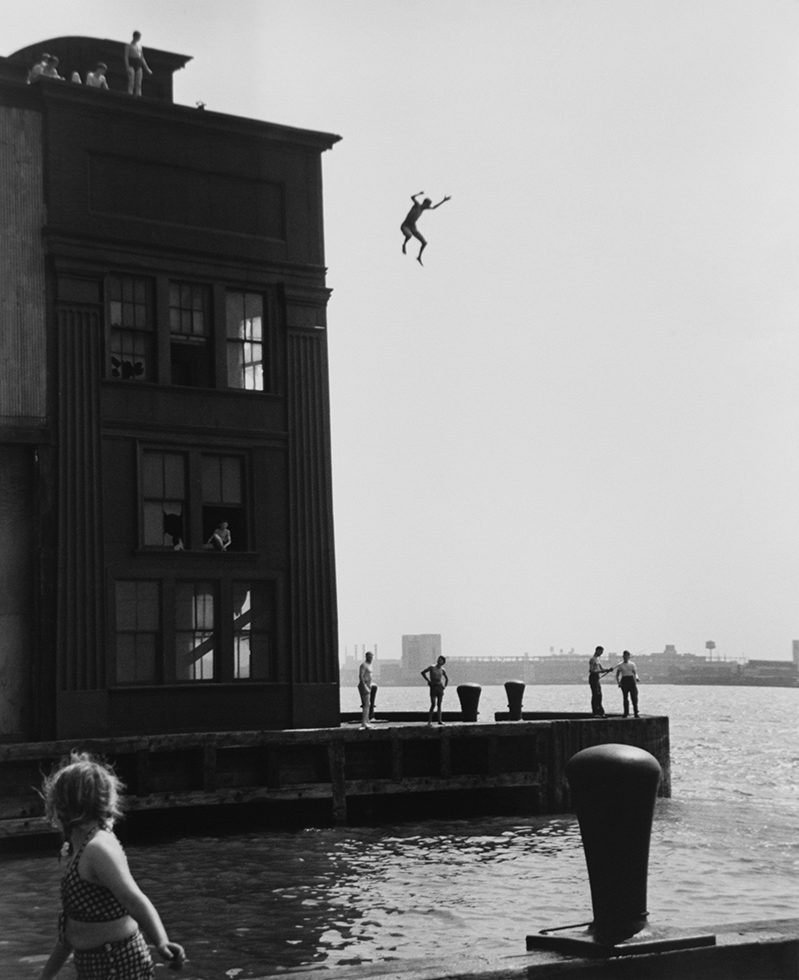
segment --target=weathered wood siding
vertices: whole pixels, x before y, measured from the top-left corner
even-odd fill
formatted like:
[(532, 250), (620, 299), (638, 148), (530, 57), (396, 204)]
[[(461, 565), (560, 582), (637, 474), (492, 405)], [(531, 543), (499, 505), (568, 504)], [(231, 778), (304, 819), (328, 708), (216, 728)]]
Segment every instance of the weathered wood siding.
[(43, 424), (46, 414), (46, 329), (45, 274), (42, 240), (45, 211), (42, 176), (41, 114), (24, 108), (0, 105), (0, 284), (0, 427)]
[[(80, 747), (110, 758), (127, 785), (132, 812), (251, 803), (260, 805), (266, 823), (279, 811), (282, 820), (294, 823), (341, 823), (419, 815), (462, 816), (465, 812), (548, 814), (568, 811), (571, 805), (564, 770), (570, 756), (586, 746), (616, 742), (641, 746), (656, 756), (664, 772), (659, 795), (670, 796), (668, 718), (654, 717), (631, 721), (597, 719), (452, 725), (442, 728), (419, 725), (386, 725), (363, 731), (353, 728), (151, 736), (84, 741)], [(52, 764), (76, 745), (67, 741), (0, 747), (0, 838), (44, 831), (41, 801), (33, 789)]]
[(30, 728), (33, 711), (33, 670), (31, 616), (33, 589), (33, 547), (34, 533), (33, 466), (32, 454), (27, 446), (0, 445), (0, 538), (4, 543), (0, 555), (0, 738), (21, 739)]

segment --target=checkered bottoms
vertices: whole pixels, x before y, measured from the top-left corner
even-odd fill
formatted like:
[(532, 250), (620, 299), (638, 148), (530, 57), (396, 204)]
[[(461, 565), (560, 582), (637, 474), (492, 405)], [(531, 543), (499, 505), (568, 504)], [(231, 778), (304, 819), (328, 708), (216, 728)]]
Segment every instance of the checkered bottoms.
[(77, 970), (78, 980), (154, 980), (154, 967), (148, 946), (141, 932), (138, 931), (126, 939), (86, 950), (74, 950), (74, 960)]

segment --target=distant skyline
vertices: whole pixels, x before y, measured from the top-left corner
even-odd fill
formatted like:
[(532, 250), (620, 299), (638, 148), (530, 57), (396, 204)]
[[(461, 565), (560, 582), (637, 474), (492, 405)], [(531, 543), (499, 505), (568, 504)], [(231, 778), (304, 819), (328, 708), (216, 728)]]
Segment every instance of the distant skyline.
[[(702, 653), (712, 639), (719, 657), (789, 659), (799, 631), (799, 447), (799, 5), (793, 0), (298, 0), (117, 2), (43, 0), (34, 5), (3, 4), (3, 55), (54, 36), (85, 34), (127, 41), (136, 28), (147, 46), (193, 56), (174, 81), (177, 103), (339, 134), (343, 140), (323, 157), (336, 541), (340, 648), (378, 644), (381, 657), (399, 658), (404, 633), (439, 633), (447, 656), (546, 654), (551, 647), (589, 655), (595, 645), (649, 653), (673, 643), (680, 652)], [(424, 268), (401, 252), (400, 222), (415, 191), (453, 200), (420, 220), (428, 241)]]

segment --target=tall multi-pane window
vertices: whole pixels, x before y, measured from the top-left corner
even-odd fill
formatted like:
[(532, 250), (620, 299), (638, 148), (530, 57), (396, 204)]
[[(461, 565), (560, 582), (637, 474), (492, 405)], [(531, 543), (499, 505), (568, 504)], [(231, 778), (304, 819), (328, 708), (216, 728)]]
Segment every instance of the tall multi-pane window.
[(242, 460), (240, 456), (209, 454), (203, 454), (202, 459), (201, 477), (202, 497), (202, 517), (204, 541), (209, 542), (217, 528), (222, 524), (227, 524), (230, 537), (230, 550), (246, 550), (246, 540), (247, 532), (244, 511)]
[(157, 678), (157, 655), (161, 626), (159, 584), (153, 581), (117, 581), (115, 589), (116, 664), (116, 680), (118, 684), (154, 683)]
[(154, 381), (155, 325), (152, 282), (148, 278), (125, 275), (110, 275), (106, 284), (107, 311), (109, 326), (109, 376), (115, 379), (145, 381)]
[(163, 547), (181, 550), (188, 546), (186, 512), (186, 485), (185, 458), (183, 454), (151, 451), (145, 451), (142, 455), (142, 517), (143, 525), (142, 542), (145, 547)]
[(204, 285), (175, 282), (169, 282), (169, 306), (171, 369), (171, 384), (200, 387), (208, 387), (212, 384), (210, 329), (210, 289)]
[(238, 582), (233, 584), (233, 637), (234, 675), (235, 679), (276, 680), (274, 657), (273, 621), (274, 617), (272, 586), (265, 582)]
[(264, 357), (264, 303), (262, 294), (248, 292), (228, 291), (226, 299), (227, 373), (229, 387), (248, 390), (261, 391), (265, 390), (264, 379), (265, 370)]
[(175, 676), (178, 681), (189, 681), (212, 680), (215, 675), (215, 654), (216, 642), (215, 619), (215, 595), (213, 582), (180, 582), (175, 585)]

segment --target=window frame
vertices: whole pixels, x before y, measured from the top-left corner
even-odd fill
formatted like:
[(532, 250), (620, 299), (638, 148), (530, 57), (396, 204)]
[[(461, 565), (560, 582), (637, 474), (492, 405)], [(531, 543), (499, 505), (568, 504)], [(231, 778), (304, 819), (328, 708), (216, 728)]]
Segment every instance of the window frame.
[[(172, 444), (154, 443), (149, 441), (137, 443), (136, 511), (138, 515), (137, 548), (148, 553), (161, 553), (179, 552), (193, 555), (208, 553), (217, 555), (249, 552), (252, 544), (250, 471), (251, 467), (251, 453), (247, 449), (222, 446), (176, 446)], [(145, 510), (146, 503), (159, 498), (145, 496), (145, 480), (146, 456), (182, 456), (184, 464), (183, 546), (157, 545), (146, 541), (147, 524)], [(238, 483), (241, 501), (206, 501), (203, 475), (206, 462), (214, 458), (235, 460), (238, 464)], [(226, 519), (231, 526), (231, 544), (228, 552), (219, 552), (210, 547), (209, 540), (217, 523)]]
[[(140, 446), (138, 465), (138, 503), (139, 525), (139, 547), (145, 550), (159, 552), (192, 550), (190, 543), (193, 539), (191, 522), (190, 501), (191, 487), (189, 473), (189, 453), (174, 447), (160, 447)], [(183, 481), (182, 516), (182, 538), (179, 547), (174, 535), (172, 547), (165, 543), (160, 545), (147, 541), (148, 526), (147, 505), (160, 499), (162, 506), (173, 498), (148, 496), (147, 477), (147, 457), (153, 457), (157, 455), (161, 457), (162, 469), (166, 456), (182, 459)], [(172, 533), (164, 530), (163, 535)]]
[[(156, 277), (132, 272), (115, 271), (105, 274), (103, 285), (103, 297), (106, 355), (104, 359), (104, 375), (107, 379), (124, 384), (145, 384), (157, 382), (159, 374), (159, 333)], [(145, 347), (143, 376), (139, 378), (134, 376), (124, 377), (124, 349), (115, 350), (114, 335), (141, 339)], [(133, 306), (133, 324), (124, 323), (124, 310), (126, 306)], [(111, 304), (120, 304), (120, 321), (115, 323)], [(138, 306), (144, 307), (143, 317), (147, 323), (143, 326), (138, 326)], [(126, 284), (132, 286), (134, 295), (132, 300), (125, 297)], [(142, 301), (138, 302), (136, 297), (137, 285), (142, 287), (144, 294)], [(119, 283), (119, 296), (112, 295), (112, 284)], [(119, 361), (118, 369), (113, 363), (116, 357)], [(134, 343), (133, 357), (137, 354)], [(122, 375), (116, 375), (114, 371), (120, 371)]]
[[(278, 607), (279, 586), (275, 576), (238, 574), (230, 577), (216, 577), (195, 567), (189, 574), (165, 575), (123, 576), (110, 582), (114, 599), (111, 605), (110, 643), (112, 662), (108, 664), (111, 686), (119, 688), (145, 687), (151, 689), (179, 686), (214, 685), (259, 685), (280, 683)], [(182, 676), (178, 661), (180, 637), (190, 631), (181, 628), (179, 609), (181, 590), (192, 586), (196, 598), (198, 586), (205, 587), (212, 604), (213, 622), (211, 629), (210, 676)], [(155, 629), (132, 630), (120, 626), (120, 586), (136, 586), (151, 585), (155, 591), (157, 625)], [(153, 666), (151, 679), (133, 678), (120, 679), (120, 637), (152, 634)], [(251, 596), (260, 595), (263, 604), (256, 617), (259, 622), (256, 629), (243, 629), (236, 617), (236, 603), (243, 590), (249, 590)], [(242, 634), (248, 634), (251, 641), (248, 654), (248, 674), (244, 677), (236, 667)], [(261, 644), (266, 668), (253, 677), (253, 637)], [(199, 634), (205, 631), (195, 626), (191, 628)]]
[[(215, 346), (214, 327), (215, 320), (214, 311), (213, 284), (206, 281), (197, 281), (167, 277), (165, 296), (169, 354), (169, 377), (171, 386), (198, 389), (211, 389), (215, 388), (214, 355)], [(176, 347), (188, 356), (187, 364), (191, 370), (199, 370), (201, 381), (176, 381)], [(181, 328), (186, 317), (190, 320), (188, 331), (174, 330), (173, 315), (178, 315)], [(198, 312), (202, 314), (202, 330), (194, 330)], [(186, 290), (191, 293), (189, 305), (184, 305), (184, 297)], [(177, 306), (173, 301), (173, 289), (179, 293)], [(198, 297), (201, 301), (199, 307), (194, 304)], [(195, 356), (189, 355), (192, 350)]]
[[(277, 644), (276, 637), (276, 615), (277, 611), (275, 582), (266, 578), (242, 578), (234, 578), (230, 584), (230, 612), (229, 621), (231, 637), (230, 652), (234, 683), (273, 683), (278, 681)], [(252, 596), (260, 592), (264, 602), (264, 607), (259, 616), (262, 621), (266, 619), (266, 625), (247, 630), (237, 627), (236, 611), (236, 592), (247, 588)], [(252, 676), (253, 652), (252, 641), (256, 636), (266, 642), (267, 676)], [(247, 676), (240, 676), (237, 671), (239, 656), (239, 637), (248, 633), (250, 640), (248, 671)]]
[[(163, 584), (161, 580), (153, 577), (133, 577), (116, 579), (113, 583), (113, 646), (114, 652), (113, 671), (114, 685), (120, 687), (148, 686), (153, 687), (163, 686), (164, 681), (164, 667), (163, 644), (165, 630), (164, 613)], [(145, 585), (152, 585), (155, 590), (157, 625), (155, 630), (124, 628), (120, 626), (120, 593), (119, 588), (124, 585), (138, 587)], [(120, 678), (120, 636), (129, 636), (138, 637), (151, 634), (154, 638), (152, 679), (148, 681), (137, 678), (124, 680)]]
[[(195, 577), (187, 578), (181, 577), (174, 580), (172, 592), (172, 610), (173, 620), (169, 646), (170, 655), (169, 672), (175, 679), (175, 683), (188, 685), (218, 683), (220, 679), (221, 661), (220, 611), (219, 582), (210, 577)], [(193, 631), (196, 634), (209, 634), (211, 638), (210, 662), (211, 676), (179, 677), (178, 662), (180, 652), (178, 644), (179, 637)], [(196, 605), (198, 597), (198, 589), (201, 585), (210, 587), (205, 595), (209, 596), (212, 616), (212, 624), (210, 629), (197, 628), (196, 622), (191, 630), (179, 628), (178, 621), (178, 600), (179, 592), (182, 588), (193, 587), (193, 615), (196, 615)], [(205, 660), (205, 655), (199, 661)]]
[[(284, 322), (284, 294), (280, 283), (233, 282), (225, 277), (212, 275), (196, 278), (170, 272), (114, 269), (106, 271), (103, 277), (104, 344), (103, 375), (105, 380), (121, 384), (152, 384), (192, 391), (205, 390), (253, 396), (276, 395), (279, 391), (279, 328)], [(173, 304), (173, 289), (188, 290), (203, 297), (202, 309), (204, 328), (203, 352), (193, 367), (191, 334), (172, 333), (173, 311), (189, 313), (189, 307)], [(234, 296), (257, 298), (260, 303), (261, 339), (229, 337), (228, 299)], [(260, 346), (261, 388), (230, 384), (230, 352), (233, 344), (246, 351), (254, 344)], [(147, 325), (139, 327), (134, 309), (132, 326), (112, 323), (112, 303), (123, 304), (126, 284), (136, 293), (137, 286), (144, 290), (144, 315)], [(127, 377), (122, 377), (125, 349), (114, 351), (113, 337), (133, 336), (133, 352), (129, 360), (141, 355), (145, 365), (142, 377), (137, 377), (133, 368)], [(176, 381), (175, 350), (178, 346), (185, 347), (187, 372), (197, 371), (200, 378), (197, 382)], [(253, 370), (258, 361), (244, 357), (245, 370)], [(138, 355), (135, 339), (140, 337), (144, 352)], [(112, 362), (112, 356), (122, 363), (116, 368)], [(186, 337), (185, 343), (175, 338)]]

